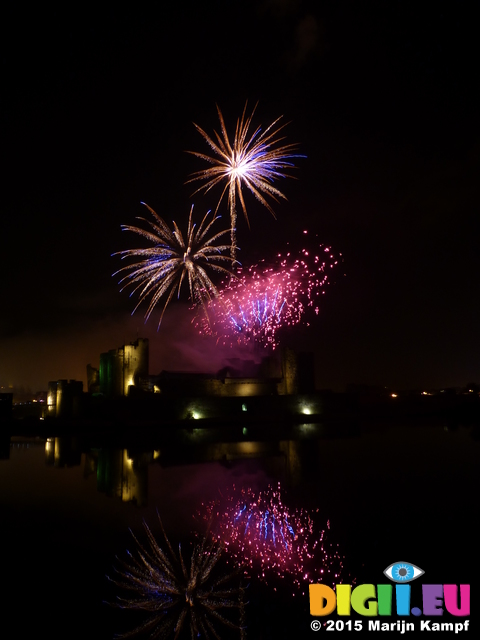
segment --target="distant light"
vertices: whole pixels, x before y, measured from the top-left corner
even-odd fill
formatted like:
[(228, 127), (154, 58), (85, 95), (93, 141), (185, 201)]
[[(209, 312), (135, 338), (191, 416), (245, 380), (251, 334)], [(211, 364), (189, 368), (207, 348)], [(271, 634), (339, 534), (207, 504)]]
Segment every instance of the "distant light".
[(318, 429), (318, 425), (310, 423), (305, 423), (298, 425), (298, 426), (300, 433), (304, 435), (309, 434), (315, 433)]
[(391, 396), (392, 398), (396, 398), (399, 396), (395, 393), (392, 393)]
[(244, 402), (241, 407), (243, 412), (246, 412), (247, 410), (247, 406)]
[(243, 427), (242, 429), (242, 433), (244, 436), (248, 434), (248, 431), (246, 427)]

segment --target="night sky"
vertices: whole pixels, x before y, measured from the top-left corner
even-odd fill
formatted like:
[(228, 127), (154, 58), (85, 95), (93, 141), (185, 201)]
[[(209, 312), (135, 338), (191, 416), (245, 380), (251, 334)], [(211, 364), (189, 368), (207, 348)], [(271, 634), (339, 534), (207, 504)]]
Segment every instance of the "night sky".
[(45, 389), (50, 379), (86, 379), (86, 364), (98, 366), (100, 353), (142, 336), (151, 338), (150, 373), (164, 369), (205, 370), (221, 365), (225, 354), (195, 336), (187, 301), (171, 304), (157, 333), (158, 312), (144, 325), (142, 311), (131, 317), (135, 301), (119, 291), (118, 278), (111, 275), (122, 265), (112, 254), (137, 242), (121, 231), (120, 224), (134, 224), (144, 200), (164, 218), (185, 225), (192, 202), (201, 215), (218, 200), (193, 194), (187, 176), (204, 165), (185, 150), (208, 151), (192, 122), (211, 133), (218, 125), (215, 104), (220, 106), (231, 131), (247, 100), (250, 108), (259, 102), (253, 123), (267, 125), (282, 114), (288, 123), (285, 142), (296, 142), (306, 158), (296, 161), (295, 178), (278, 184), (289, 200), (275, 205), (276, 220), (252, 198), (247, 198), (251, 230), (239, 215), (238, 240), (243, 265), (271, 256), (306, 229), (344, 257), (322, 299), (319, 317), (309, 327), (290, 332), (287, 342), (297, 348), (316, 352), (317, 386), (342, 390), (349, 383), (381, 384), (397, 389), (451, 387), (480, 381), (480, 270), (478, 196), (479, 155), (478, 40), (473, 5), (451, 3), (375, 2), (325, 2), (294, 0), (185, 3), (153, 8), (129, 5), (91, 11), (81, 4), (52, 9), (41, 5), (4, 7), (0, 29), (2, 190), (0, 329), (0, 384)]

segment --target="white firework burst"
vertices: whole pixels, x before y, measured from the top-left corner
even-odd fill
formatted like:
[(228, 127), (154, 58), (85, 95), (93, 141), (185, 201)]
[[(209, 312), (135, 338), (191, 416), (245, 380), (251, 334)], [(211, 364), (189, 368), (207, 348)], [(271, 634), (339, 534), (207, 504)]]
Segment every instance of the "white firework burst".
[(162, 218), (148, 205), (144, 203), (154, 220), (139, 219), (147, 223), (148, 229), (122, 224), (122, 229), (136, 233), (149, 241), (152, 247), (131, 249), (118, 252), (113, 255), (121, 255), (122, 259), (129, 258), (141, 258), (141, 260), (123, 267), (112, 275), (129, 271), (120, 281), (122, 291), (129, 286), (134, 286), (130, 296), (139, 291), (139, 300), (132, 314), (137, 310), (141, 303), (150, 298), (145, 315), (145, 321), (149, 318), (153, 310), (163, 298), (165, 302), (159, 320), (160, 325), (167, 306), (176, 292), (179, 298), (183, 282), (188, 281), (190, 296), (194, 304), (202, 304), (205, 310), (205, 304), (218, 294), (217, 288), (208, 275), (207, 270), (231, 275), (231, 271), (222, 265), (226, 263), (232, 264), (234, 257), (221, 253), (230, 249), (230, 244), (215, 244), (227, 233), (228, 229), (210, 236), (211, 228), (220, 216), (212, 216), (211, 221), (207, 221), (210, 211), (206, 214), (198, 227), (192, 222), (193, 204), (190, 213), (185, 238), (174, 221), (172, 231)]
[(277, 202), (281, 199), (287, 200), (285, 196), (273, 183), (276, 179), (292, 176), (285, 172), (294, 167), (291, 160), (302, 156), (292, 153), (298, 146), (294, 144), (284, 144), (284, 138), (278, 135), (287, 124), (278, 125), (282, 117), (278, 118), (264, 130), (258, 127), (250, 136), (249, 132), (256, 107), (252, 110), (251, 116), (246, 117), (247, 103), (241, 117), (237, 121), (235, 133), (232, 143), (229, 137), (221, 110), (217, 107), (221, 130), (221, 135), (215, 131), (213, 138), (194, 122), (194, 125), (215, 154), (215, 157), (201, 153), (190, 151), (188, 152), (205, 161), (212, 166), (204, 170), (193, 173), (187, 182), (203, 180), (204, 184), (194, 192), (208, 192), (219, 184), (224, 185), (217, 207), (217, 211), (225, 194), (228, 193), (228, 205), (230, 214), (232, 255), (235, 255), (236, 245), (236, 227), (237, 211), (236, 204), (237, 196), (240, 201), (243, 212), (248, 224), (249, 220), (242, 190), (242, 186), (246, 187), (256, 198), (263, 205), (275, 216), (274, 212), (266, 197), (270, 197)]

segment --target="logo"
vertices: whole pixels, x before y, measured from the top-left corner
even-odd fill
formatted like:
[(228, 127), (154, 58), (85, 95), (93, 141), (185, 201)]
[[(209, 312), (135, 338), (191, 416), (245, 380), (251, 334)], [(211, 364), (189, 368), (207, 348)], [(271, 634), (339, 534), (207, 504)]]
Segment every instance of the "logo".
[(415, 565), (405, 562), (397, 562), (390, 565), (384, 570), (384, 574), (391, 580), (397, 583), (404, 583), (409, 582), (419, 577), (424, 574), (424, 571)]
[[(411, 582), (422, 576), (425, 572), (419, 567), (408, 562), (400, 561), (389, 565), (383, 573), (393, 584), (362, 584), (353, 588), (348, 584), (336, 584), (335, 589), (323, 584), (309, 584), (310, 614), (321, 619), (335, 613), (339, 616), (350, 616), (354, 614), (367, 617), (388, 616), (408, 616), (437, 618), (446, 612), (455, 618), (470, 616), (470, 584), (421, 584), (421, 602), (416, 602), (419, 606), (412, 606), (411, 597)], [(404, 620), (390, 623), (381, 623), (377, 621), (369, 621), (368, 630), (400, 630), (399, 624), (403, 632), (415, 629), (414, 623), (406, 623)], [(421, 620), (419, 630), (454, 630), (454, 623), (437, 623), (430, 620)], [(327, 626), (332, 625), (332, 630), (343, 628), (344, 622), (329, 620)], [(468, 629), (468, 621), (455, 624), (455, 632)], [(355, 629), (360, 630), (362, 623), (357, 620)], [(311, 628), (318, 631), (321, 626), (315, 625), (311, 624)]]

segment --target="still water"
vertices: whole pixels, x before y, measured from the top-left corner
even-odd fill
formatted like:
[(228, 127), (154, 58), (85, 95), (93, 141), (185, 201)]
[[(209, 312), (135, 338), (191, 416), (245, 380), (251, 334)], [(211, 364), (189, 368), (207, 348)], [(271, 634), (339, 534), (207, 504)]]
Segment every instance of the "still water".
[[(480, 444), (466, 427), (449, 431), (445, 426), (385, 427), (340, 436), (317, 425), (302, 425), (293, 440), (262, 442), (252, 440), (210, 437), (200, 429), (185, 430), (184, 438), (188, 446), (161, 446), (155, 437), (138, 442), (132, 435), (126, 447), (78, 437), (50, 438), (11, 438), (9, 450), (0, 462), (0, 510), (3, 578), (2, 625), (8, 638), (34, 637), (107, 639), (131, 627), (130, 613), (104, 604), (115, 600), (117, 588), (105, 576), (113, 576), (116, 557), (125, 558), (126, 550), (135, 550), (130, 530), (144, 542), (143, 520), (159, 535), (157, 509), (172, 542), (187, 541), (199, 526), (198, 514), (203, 505), (234, 489), (250, 489), (254, 494), (281, 483), (283, 502), (291, 509), (318, 510), (317, 520), (323, 528), (329, 520), (328, 540), (343, 557), (343, 582), (384, 582), (383, 569), (400, 559), (421, 567), (429, 583), (475, 583), (478, 573), (478, 468)], [(252, 575), (247, 593), (247, 638), (312, 638), (307, 595), (292, 597), (291, 593), (263, 585)], [(472, 594), (472, 619), (476, 611)]]

